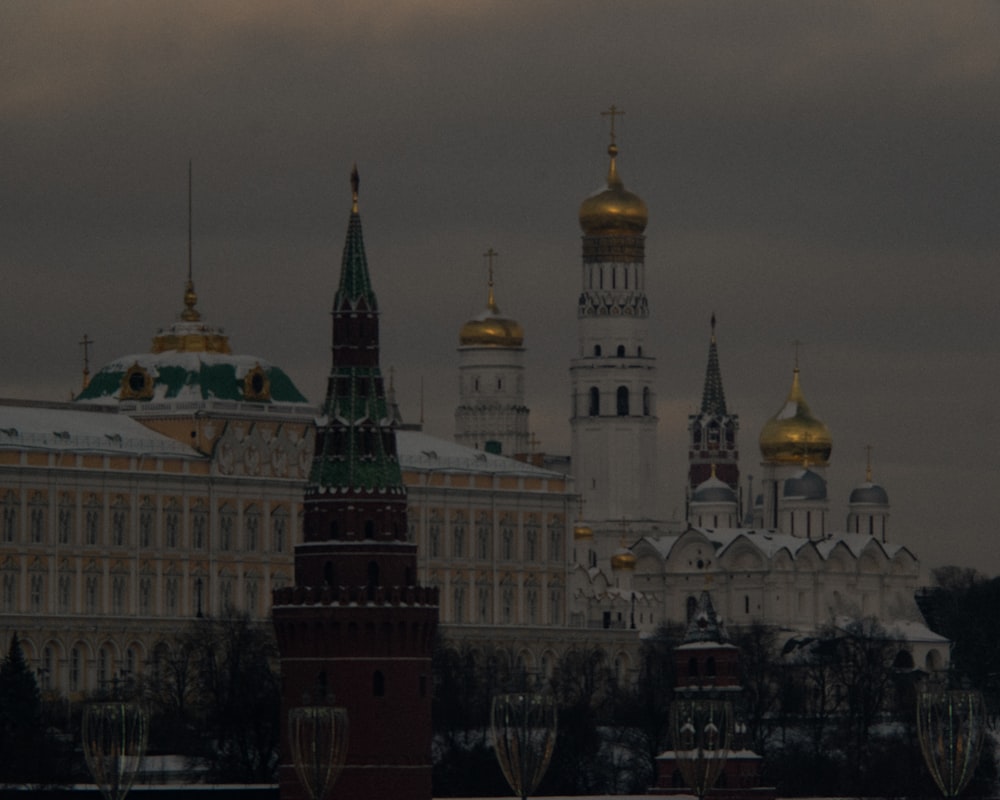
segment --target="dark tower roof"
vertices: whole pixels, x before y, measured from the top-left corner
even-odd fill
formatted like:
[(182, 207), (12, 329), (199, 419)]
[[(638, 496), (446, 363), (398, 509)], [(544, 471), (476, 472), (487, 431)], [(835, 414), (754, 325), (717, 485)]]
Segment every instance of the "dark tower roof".
[(728, 638), (722, 623), (719, 619), (713, 605), (708, 591), (702, 591), (690, 620), (683, 644), (704, 643), (728, 643)]
[(321, 493), (329, 489), (405, 495), (396, 449), (393, 418), (379, 366), (379, 331), (377, 301), (371, 285), (358, 207), (358, 174), (355, 166), (351, 176), (352, 206), (341, 265), (340, 280), (333, 307), (333, 356), (327, 391), (317, 432), (315, 453), (309, 482), (310, 491)]
[(711, 319), (711, 333), (708, 364), (706, 372), (701, 409), (701, 413), (722, 416), (727, 416), (727, 410), (719, 363), (718, 352), (715, 333), (716, 318), (713, 312)]
[(358, 206), (359, 175), (355, 164), (351, 174), (352, 198), (352, 206), (342, 258), (340, 281), (334, 302), (334, 310), (357, 309), (362, 300), (366, 309), (377, 310), (377, 301), (371, 285)]

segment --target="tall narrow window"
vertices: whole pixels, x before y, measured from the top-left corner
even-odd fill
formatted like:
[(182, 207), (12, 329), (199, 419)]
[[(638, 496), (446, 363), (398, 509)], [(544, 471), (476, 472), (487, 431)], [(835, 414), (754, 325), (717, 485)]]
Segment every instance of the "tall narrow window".
[(600, 416), (600, 394), (597, 387), (591, 387), (589, 391), (589, 416)]
[(629, 392), (628, 388), (624, 386), (619, 386), (616, 394), (617, 404), (617, 416), (629, 416)]

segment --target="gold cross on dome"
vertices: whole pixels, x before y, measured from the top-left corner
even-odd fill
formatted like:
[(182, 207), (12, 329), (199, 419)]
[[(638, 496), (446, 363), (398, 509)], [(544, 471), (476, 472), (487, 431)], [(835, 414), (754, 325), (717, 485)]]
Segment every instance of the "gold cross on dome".
[(798, 339), (794, 339), (792, 343), (794, 351), (794, 365), (795, 369), (799, 369), (799, 361), (800, 351), (804, 343)]
[(487, 260), (488, 270), (488, 275), (489, 285), (492, 286), (494, 282), (494, 259), (500, 254), (491, 247), (482, 255)]
[(611, 145), (615, 144), (615, 139), (616, 135), (615, 130), (615, 122), (616, 116), (624, 116), (624, 110), (618, 108), (613, 103), (608, 111), (602, 111), (601, 115), (606, 117), (609, 116), (611, 121), (610, 126), (610, 131)]

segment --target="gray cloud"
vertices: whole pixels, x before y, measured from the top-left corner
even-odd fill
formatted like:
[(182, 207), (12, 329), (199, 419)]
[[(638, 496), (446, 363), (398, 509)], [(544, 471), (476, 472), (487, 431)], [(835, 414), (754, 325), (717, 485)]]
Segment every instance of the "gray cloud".
[(665, 510), (681, 506), (686, 415), (700, 399), (710, 312), (717, 312), (726, 394), (741, 416), (744, 471), (755, 472), (756, 432), (788, 391), (794, 339), (800, 339), (806, 396), (835, 434), (831, 489), (837, 503), (864, 474), (864, 444), (874, 444), (876, 472), (893, 499), (892, 533), (930, 563), (958, 562), (998, 571), (1000, 558), (988, 544), (994, 508), (997, 378), (1000, 343), (993, 320), (997, 294), (998, 124), (1000, 6), (993, 3), (606, 2), (455, 2), (76, 4), (6, 3), (0, 13), (0, 141), (5, 165), (0, 190), (0, 262), (7, 279), (0, 300), (5, 367), (0, 393), (63, 398), (79, 383), (81, 334), (94, 337), (97, 361), (145, 349), (154, 331), (179, 313), (186, 262), (186, 165), (195, 161), (195, 274), (202, 312), (231, 333), (234, 347), (284, 365), (309, 395), (319, 397), (328, 367), (328, 316), (348, 209), (347, 173), (356, 159), (362, 171), (362, 208), (369, 258), (383, 312), (383, 365), (393, 364), (405, 414), (416, 417), (422, 377), (428, 428), (444, 436), (452, 432), (458, 328), (483, 307), (483, 250), (499, 249), (498, 301), (526, 326), (532, 421), (545, 448), (568, 449), (568, 361), (575, 349), (575, 303), (579, 278), (578, 203), (604, 180), (607, 129), (598, 112), (613, 102), (627, 109), (620, 123), (621, 173), (650, 206), (647, 251), (653, 340), (648, 348), (658, 356)]

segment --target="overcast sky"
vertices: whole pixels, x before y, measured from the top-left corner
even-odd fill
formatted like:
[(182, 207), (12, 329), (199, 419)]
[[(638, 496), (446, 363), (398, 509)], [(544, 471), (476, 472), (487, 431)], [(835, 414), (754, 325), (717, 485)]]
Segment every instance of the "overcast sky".
[(874, 447), (874, 474), (891, 498), (890, 539), (908, 545), (927, 567), (954, 562), (1000, 573), (997, 523), (1000, 357), (995, 315), (1000, 287), (1000, 2), (762, 2), (371, 0), (364, 2), (67, 3), (6, 0), (0, 7), (0, 253), (5, 281), (0, 297), (4, 396), (63, 400), (80, 387), (82, 334), (92, 337), (94, 366), (148, 348), (152, 335), (179, 315), (187, 264), (187, 162), (194, 161), (194, 274), (203, 318), (227, 329), (235, 352), (253, 354), (284, 367), (307, 395), (318, 403), (329, 367), (329, 315), (350, 204), (348, 174), (357, 160), (367, 254), (382, 312), (382, 368), (393, 366), (404, 417), (418, 418), (422, 380), (427, 431), (451, 437), (457, 396), (456, 346), (460, 326), (485, 306), (484, 250), (497, 249), (497, 302), (525, 327), (531, 426), (545, 451), (569, 452), (569, 361), (576, 351), (575, 306), (580, 287), (579, 202), (604, 182), (608, 129), (600, 111), (619, 105), (620, 175), (649, 206), (646, 249), (651, 339), (644, 351), (655, 355), (664, 511), (683, 510), (687, 415), (699, 404), (714, 310), (729, 409), (741, 415), (742, 472), (760, 474), (757, 435), (790, 388), (794, 340), (801, 340), (802, 388), (815, 413), (831, 427), (834, 445), (829, 475), (833, 522), (842, 527), (848, 493), (864, 476), (866, 443)]

